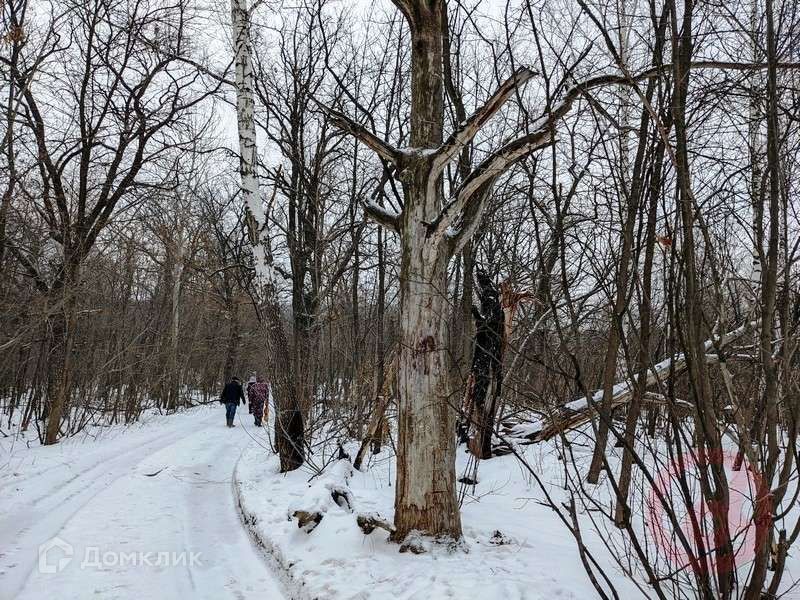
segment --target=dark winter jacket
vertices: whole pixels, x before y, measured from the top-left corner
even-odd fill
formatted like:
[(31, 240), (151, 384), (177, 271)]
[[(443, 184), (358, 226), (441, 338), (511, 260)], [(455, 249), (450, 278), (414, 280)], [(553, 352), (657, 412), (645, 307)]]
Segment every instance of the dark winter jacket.
[(240, 382), (235, 380), (233, 380), (226, 384), (220, 398), (221, 403), (233, 403), (237, 404), (241, 399), (241, 403), (245, 403), (244, 391)]

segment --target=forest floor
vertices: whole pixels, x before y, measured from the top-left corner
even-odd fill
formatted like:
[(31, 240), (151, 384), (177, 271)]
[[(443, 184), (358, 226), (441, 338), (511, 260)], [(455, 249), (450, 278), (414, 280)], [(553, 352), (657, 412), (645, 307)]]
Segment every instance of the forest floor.
[[(583, 568), (575, 540), (546, 498), (545, 492), (568, 521), (565, 479), (579, 485), (592, 448), (582, 431), (571, 434), (570, 454), (576, 464), (566, 470), (555, 441), (517, 448), (538, 476), (533, 477), (513, 455), (480, 462), (477, 485), (461, 487), (464, 543), (455, 549), (431, 544), (425, 554), (401, 553), (382, 528), (365, 535), (356, 523), (359, 515), (377, 515), (393, 520), (395, 462), (390, 447), (372, 457), (356, 472), (347, 460), (337, 460), (336, 440), (316, 446), (302, 469), (282, 475), (270, 447), (270, 429), (255, 429), (247, 412), (239, 410), (236, 429), (225, 428), (222, 408), (213, 404), (168, 416), (153, 414), (133, 426), (97, 427), (48, 448), (21, 437), (0, 438), (0, 600), (39, 598), (46, 589), (60, 599), (206, 598), (211, 599), (426, 600), (430, 598), (478, 598), (489, 600), (587, 599), (598, 596)], [(608, 509), (608, 486), (585, 487), (598, 504), (576, 510), (583, 542), (616, 589), (619, 599), (646, 597), (625, 572), (635, 570), (622, 536), (599, 512)], [(800, 598), (800, 558), (792, 552), (787, 563), (782, 598)], [(311, 532), (300, 528), (292, 514), (298, 510), (321, 513), (322, 519)], [(653, 517), (642, 503), (634, 507), (637, 529)], [(461, 474), (472, 465), (461, 447), (457, 456), (457, 472)], [(619, 451), (609, 447), (609, 459), (616, 471)], [(354, 457), (356, 443), (343, 446)], [(338, 505), (331, 491), (340, 492)]]
[(231, 475), (243, 449), (252, 441), (244, 427), (225, 428), (223, 411), (217, 404), (167, 416), (154, 415), (144, 422), (127, 427), (98, 428), (50, 447), (28, 446), (23, 439), (0, 438), (0, 600), (43, 598), (46, 594), (60, 600), (96, 597), (104, 600), (152, 598), (186, 599), (265, 598), (271, 600), (286, 597), (282, 584), (244, 528), (234, 498)]
[[(587, 427), (570, 433), (569, 467), (565, 469), (559, 440), (515, 447), (537, 476), (533, 477), (513, 454), (478, 463), (478, 485), (461, 486), (464, 544), (454, 551), (445, 545), (429, 545), (425, 554), (400, 553), (383, 528), (366, 535), (357, 525), (359, 515), (379, 515), (391, 523), (393, 515), (395, 460), (390, 448), (372, 458), (356, 472), (347, 460), (336, 460), (336, 441), (317, 448), (303, 469), (280, 475), (277, 459), (270, 453), (265, 431), (260, 442), (247, 446), (236, 468), (235, 482), (244, 519), (257, 539), (288, 575), (293, 598), (323, 600), (426, 600), (432, 598), (479, 598), (486, 600), (586, 599), (599, 597), (583, 567), (575, 539), (553, 505), (571, 525), (565, 481), (572, 487), (582, 486), (589, 501), (577, 503), (575, 514), (583, 544), (601, 569), (593, 568), (597, 580), (607, 577), (621, 600), (655, 597), (625, 535), (602, 513), (613, 514), (612, 489), (604, 478), (597, 487), (583, 484), (593, 448)], [(638, 490), (632, 505), (632, 527), (648, 545), (649, 558), (668, 572), (680, 567), (686, 577), (664, 591), (669, 597), (691, 597), (691, 576), (675, 540), (658, 529), (658, 521), (667, 518), (649, 504), (651, 496)], [(751, 565), (752, 529), (741, 529), (740, 523), (749, 523), (748, 480), (744, 470), (734, 473), (725, 462), (733, 493), (729, 521), (737, 537), (737, 568), (742, 578)], [(794, 552), (788, 557), (780, 598), (800, 600), (800, 556)], [(316, 527), (300, 528), (293, 514), (298, 510), (322, 514), (322, 519)], [(658, 459), (660, 466), (650, 465), (658, 480), (674, 486), (673, 468)], [(462, 445), (457, 453), (457, 472), (460, 476), (473, 466)], [(618, 472), (621, 450), (610, 443), (607, 456), (613, 472)], [(344, 450), (354, 457), (358, 444), (345, 444)], [(658, 453), (662, 445), (655, 437), (652, 445)]]
[[(388, 532), (378, 528), (366, 536), (357, 525), (357, 515), (377, 513), (391, 521), (393, 514), (395, 460), (390, 451), (373, 456), (361, 471), (354, 471), (346, 460), (331, 463), (319, 477), (308, 466), (288, 474), (278, 474), (278, 462), (263, 449), (254, 443), (245, 450), (235, 472), (242, 510), (255, 534), (289, 574), (294, 597), (306, 599), (377, 600), (426, 600), (432, 598), (478, 598), (489, 600), (587, 599), (598, 596), (583, 570), (574, 539), (552, 509), (545, 505), (542, 490), (512, 455), (479, 463), (479, 485), (467, 487), (461, 511), (465, 544), (453, 552), (445, 546), (429, 546), (427, 554), (398, 553), (398, 545), (388, 541)], [(585, 524), (584, 539), (615, 583), (622, 599), (643, 597), (634, 585), (622, 577), (596, 532)], [(563, 465), (552, 459), (544, 447), (529, 446), (523, 451), (543, 480), (554, 483), (548, 491), (559, 500), (563, 499), (557, 484), (563, 477)], [(289, 518), (295, 510), (320, 511), (324, 519), (309, 533), (298, 527), (298, 520)], [(330, 490), (348, 488), (350, 507), (332, 502)], [(457, 473), (463, 473), (469, 459), (461, 446), (458, 452)], [(334, 458), (332, 447), (329, 456), (313, 456), (318, 465)], [(358, 445), (344, 447), (354, 457)]]

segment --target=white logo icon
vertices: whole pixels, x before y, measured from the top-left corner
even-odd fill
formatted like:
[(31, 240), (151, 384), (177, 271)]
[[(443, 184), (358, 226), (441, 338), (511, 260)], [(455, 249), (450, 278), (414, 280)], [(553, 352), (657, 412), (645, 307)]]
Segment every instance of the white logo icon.
[[(40, 573), (49, 574), (57, 573), (63, 570), (69, 564), (72, 559), (73, 553), (73, 548), (70, 544), (59, 538), (55, 537), (40, 545), (38, 551), (38, 568)], [(62, 553), (64, 556), (57, 558)]]

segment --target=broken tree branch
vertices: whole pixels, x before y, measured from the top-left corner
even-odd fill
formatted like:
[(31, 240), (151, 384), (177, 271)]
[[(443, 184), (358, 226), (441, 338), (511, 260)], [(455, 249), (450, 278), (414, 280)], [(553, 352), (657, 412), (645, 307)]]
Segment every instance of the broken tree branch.
[(497, 114), (516, 89), (535, 76), (535, 72), (524, 67), (519, 69), (501, 84), (491, 97), (463, 123), (459, 124), (459, 128), (445, 141), (435, 153), (432, 171), (434, 177), (438, 177), (449, 162), (458, 155), (465, 146), (470, 143), (481, 129), (493, 116)]
[(357, 123), (344, 114), (329, 107), (321, 103), (317, 103), (319, 107), (329, 118), (334, 126), (342, 131), (351, 135), (371, 149), (381, 157), (393, 164), (398, 165), (403, 157), (403, 153), (398, 149), (383, 140), (363, 126)]
[(370, 201), (364, 203), (364, 210), (367, 217), (384, 227), (390, 229), (399, 234), (400, 228), (400, 222), (401, 214)]

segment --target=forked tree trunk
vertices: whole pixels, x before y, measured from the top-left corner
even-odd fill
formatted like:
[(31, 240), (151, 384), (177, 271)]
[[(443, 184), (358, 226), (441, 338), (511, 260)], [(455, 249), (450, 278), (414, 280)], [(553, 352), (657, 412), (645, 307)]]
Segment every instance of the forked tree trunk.
[(443, 0), (393, 0), (409, 24), (412, 47), (411, 133), (410, 148), (398, 150), (340, 112), (323, 106), (335, 126), (351, 134), (396, 167), (396, 177), (403, 183), (404, 205), (401, 215), (370, 202), (364, 204), (369, 217), (400, 234), (402, 247), (400, 319), (401, 329), (398, 383), (398, 445), (394, 540), (403, 540), (412, 531), (444, 539), (459, 540), (462, 534), (455, 488), (455, 424), (457, 407), (450, 397), (447, 337), (447, 321), (450, 313), (447, 295), (447, 268), (450, 257), (461, 251), (481, 220), (487, 198), (496, 178), (525, 156), (553, 143), (552, 122), (567, 112), (579, 92), (572, 90), (543, 126), (508, 143), (482, 161), (451, 194), (449, 203), (444, 204), (442, 172), (512, 95), (514, 91), (535, 75), (528, 69), (518, 69), (495, 93), (443, 143), (443, 53), (446, 4)]

